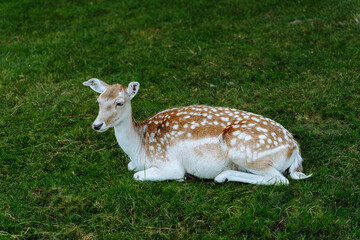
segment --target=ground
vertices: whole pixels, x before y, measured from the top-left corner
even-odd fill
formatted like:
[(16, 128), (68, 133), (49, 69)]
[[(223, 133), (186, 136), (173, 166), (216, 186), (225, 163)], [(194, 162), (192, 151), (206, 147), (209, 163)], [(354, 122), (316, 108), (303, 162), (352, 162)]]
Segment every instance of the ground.
[[(181, 238), (204, 239), (241, 239), (245, 238), (274, 239), (360, 239), (359, 149), (360, 123), (360, 74), (360, 3), (356, 1), (254, 1), (250, 0), (148, 1), (55, 1), (16, 0), (0, 2), (0, 172), (0, 239), (177, 239)], [(90, 128), (97, 114), (96, 94), (81, 83), (92, 77), (97, 77), (109, 83), (127, 84), (133, 80), (141, 83), (140, 91), (133, 101), (134, 118), (141, 120), (169, 107), (203, 104), (236, 108), (260, 114), (275, 120), (292, 132), (301, 146), (305, 172), (314, 176), (302, 181), (290, 180), (290, 186), (259, 186), (237, 183), (216, 184), (212, 181), (192, 179), (182, 182), (137, 182), (132, 178), (133, 172), (127, 170), (128, 159), (117, 145), (113, 131), (100, 134)]]

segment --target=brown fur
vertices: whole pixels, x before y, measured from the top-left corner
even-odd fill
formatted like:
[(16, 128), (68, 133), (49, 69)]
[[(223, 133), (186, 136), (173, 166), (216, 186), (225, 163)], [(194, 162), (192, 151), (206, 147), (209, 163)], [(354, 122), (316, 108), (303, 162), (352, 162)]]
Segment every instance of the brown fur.
[(106, 100), (113, 100), (119, 97), (119, 92), (127, 90), (126, 89), (126, 87), (122, 85), (118, 84), (114, 84), (107, 87), (105, 91), (100, 95), (100, 98)]

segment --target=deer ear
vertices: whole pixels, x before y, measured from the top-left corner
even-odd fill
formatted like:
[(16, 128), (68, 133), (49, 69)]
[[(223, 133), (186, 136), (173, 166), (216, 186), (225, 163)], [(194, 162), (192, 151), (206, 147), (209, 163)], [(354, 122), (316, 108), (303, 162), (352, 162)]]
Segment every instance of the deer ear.
[(140, 85), (138, 82), (133, 82), (129, 83), (127, 90), (127, 93), (130, 99), (132, 99), (137, 93), (139, 89)]
[(83, 85), (88, 86), (89, 86), (95, 91), (99, 93), (102, 93), (107, 87), (109, 85), (104, 82), (98, 79), (94, 78), (92, 78), (85, 82), (83, 82)]

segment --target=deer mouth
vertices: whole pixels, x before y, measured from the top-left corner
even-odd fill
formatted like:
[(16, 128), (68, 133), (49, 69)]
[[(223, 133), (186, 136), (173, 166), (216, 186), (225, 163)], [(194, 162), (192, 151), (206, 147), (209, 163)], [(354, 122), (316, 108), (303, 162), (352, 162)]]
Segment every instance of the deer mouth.
[(106, 131), (109, 127), (106, 126), (106, 124), (102, 123), (99, 124), (95, 123), (92, 125), (92, 128), (97, 132), (102, 132)]

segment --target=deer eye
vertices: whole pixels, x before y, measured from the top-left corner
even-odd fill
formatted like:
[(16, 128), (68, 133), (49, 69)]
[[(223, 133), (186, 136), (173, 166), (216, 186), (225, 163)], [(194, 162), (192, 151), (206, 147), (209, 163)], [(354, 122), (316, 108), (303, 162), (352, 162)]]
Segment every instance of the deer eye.
[(116, 107), (120, 107), (124, 105), (124, 103), (122, 102), (118, 102), (117, 104), (116, 102)]

